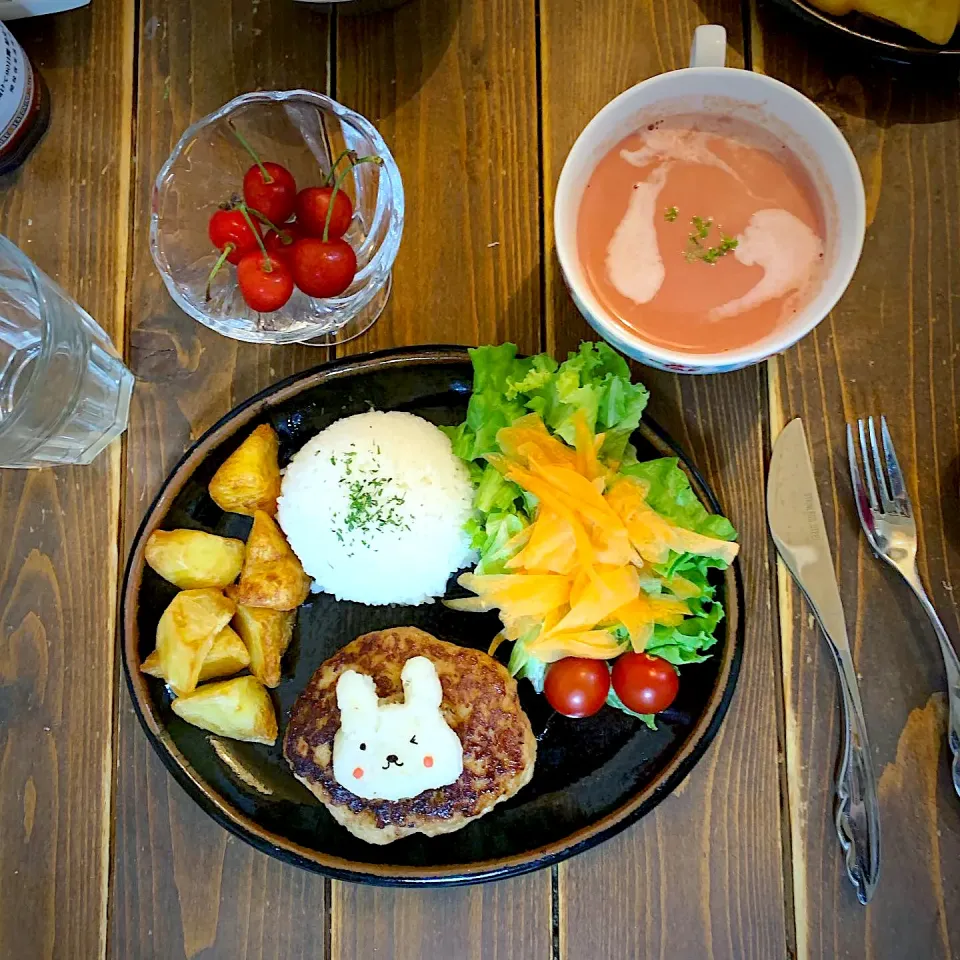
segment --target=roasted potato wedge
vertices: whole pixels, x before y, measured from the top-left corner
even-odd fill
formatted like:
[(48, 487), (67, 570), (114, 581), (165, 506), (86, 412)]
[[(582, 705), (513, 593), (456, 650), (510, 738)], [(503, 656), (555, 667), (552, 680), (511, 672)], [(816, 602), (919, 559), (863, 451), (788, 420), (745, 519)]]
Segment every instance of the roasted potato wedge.
[(226, 626), (215, 636), (213, 644), (202, 664), (198, 681), (200, 683), (213, 679), (231, 676), (250, 666), (251, 658), (244, 641), (230, 626)]
[(246, 555), (239, 582), (231, 591), (231, 597), (244, 606), (265, 607), (285, 611), (292, 610), (303, 603), (309, 593), (311, 582), (274, 520), (263, 511), (257, 511), (246, 545)]
[(173, 711), (184, 720), (198, 727), (228, 738), (271, 745), (276, 741), (278, 729), (276, 716), (272, 702), (264, 686), (252, 675), (203, 685), (190, 694), (176, 698), (172, 704)]
[(274, 688), (279, 684), (281, 659), (290, 643), (296, 616), (295, 610), (287, 612), (238, 604), (233, 623), (249, 654), (249, 666), (251, 673), (267, 687)]
[(154, 649), (141, 664), (140, 671), (146, 674), (161, 679), (165, 679), (159, 653)]
[[(215, 636), (214, 641), (201, 666), (198, 682), (203, 682), (211, 679), (232, 676), (250, 665), (250, 655), (244, 642), (230, 626), (226, 626)], [(142, 672), (158, 678), (165, 679), (159, 655), (155, 649), (142, 663), (140, 668)]]
[(222, 588), (234, 582), (242, 569), (245, 548), (242, 541), (218, 536), (197, 530), (177, 529), (169, 531), (155, 530), (147, 540), (144, 556), (148, 565), (162, 577), (182, 589), (209, 588)]
[(197, 684), (203, 663), (213, 646), (215, 638), (229, 622), (235, 611), (235, 604), (218, 590), (209, 588), (182, 591), (176, 595), (161, 617), (157, 629), (156, 653), (159, 661), (158, 668), (178, 697), (193, 692)]
[(227, 458), (214, 475), (208, 488), (211, 497), (224, 511), (252, 516), (260, 509), (272, 517), (276, 515), (281, 479), (278, 458), (279, 445), (277, 436), (271, 425), (263, 424), (254, 429), (242, 444)]

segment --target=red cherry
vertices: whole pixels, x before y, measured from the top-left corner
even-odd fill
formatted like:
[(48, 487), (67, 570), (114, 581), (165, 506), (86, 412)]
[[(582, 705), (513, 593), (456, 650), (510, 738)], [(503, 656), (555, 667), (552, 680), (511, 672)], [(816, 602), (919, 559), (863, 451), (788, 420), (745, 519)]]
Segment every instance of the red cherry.
[(280, 164), (268, 162), (256, 163), (249, 168), (243, 178), (243, 194), (246, 204), (276, 224), (282, 223), (290, 217), (293, 211), (297, 193), (295, 180), (290, 172)]
[(275, 311), (281, 307), (289, 300), (294, 288), (293, 278), (290, 269), (282, 259), (256, 251), (245, 256), (237, 266), (237, 280), (242, 296), (251, 309), (262, 313)]
[(305, 234), (322, 238), (332, 197), (333, 210), (330, 216), (330, 222), (327, 237), (331, 239), (342, 237), (349, 227), (353, 216), (353, 206), (351, 200), (343, 191), (338, 189), (334, 196), (334, 187), (330, 186), (304, 188), (297, 194), (295, 206), (297, 220)]
[(312, 297), (323, 298), (336, 296), (346, 290), (353, 280), (357, 270), (356, 256), (351, 246), (341, 238), (325, 241), (312, 237), (305, 237), (295, 242), (292, 258), (293, 277), (300, 290)]
[(247, 221), (240, 209), (218, 210), (211, 216), (208, 226), (208, 235), (213, 246), (223, 252), (229, 244), (234, 248), (227, 253), (226, 260), (235, 265), (247, 254), (258, 249), (259, 228)]
[(304, 235), (296, 222), (282, 225), (280, 233), (272, 229), (268, 231), (264, 237), (264, 244), (267, 250), (271, 255), (284, 260), (292, 268), (292, 256), (294, 243)]

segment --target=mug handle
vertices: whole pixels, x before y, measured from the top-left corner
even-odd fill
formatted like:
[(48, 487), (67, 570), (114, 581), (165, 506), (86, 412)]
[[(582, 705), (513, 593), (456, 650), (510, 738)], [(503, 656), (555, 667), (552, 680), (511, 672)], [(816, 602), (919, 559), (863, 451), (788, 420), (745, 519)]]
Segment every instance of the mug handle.
[(726, 33), (724, 26), (709, 24), (697, 27), (694, 33), (690, 56), (689, 67), (725, 67)]

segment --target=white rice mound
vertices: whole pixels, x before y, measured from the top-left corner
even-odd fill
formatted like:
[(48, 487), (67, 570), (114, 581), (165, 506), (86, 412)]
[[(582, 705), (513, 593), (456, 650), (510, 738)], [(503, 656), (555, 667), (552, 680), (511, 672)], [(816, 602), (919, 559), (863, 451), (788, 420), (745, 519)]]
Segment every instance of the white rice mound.
[(421, 604), (444, 594), (449, 576), (475, 560), (463, 527), (471, 514), (473, 491), (466, 466), (453, 454), (450, 441), (436, 426), (415, 415), (398, 412), (371, 412), (340, 419), (307, 442), (286, 468), (278, 501), (278, 522), (308, 575), (314, 579), (314, 590), (329, 592), (339, 599), (371, 604)]

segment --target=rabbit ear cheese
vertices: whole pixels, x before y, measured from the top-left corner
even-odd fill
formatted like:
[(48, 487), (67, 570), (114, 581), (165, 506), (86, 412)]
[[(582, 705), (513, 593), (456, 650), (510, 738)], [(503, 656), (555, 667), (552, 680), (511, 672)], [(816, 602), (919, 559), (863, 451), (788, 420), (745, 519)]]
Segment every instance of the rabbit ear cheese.
[(449, 785), (459, 778), (463, 770), (463, 748), (455, 732), (448, 726), (440, 709), (442, 689), (434, 664), (423, 655), (407, 659), (401, 673), (404, 701), (399, 703), (380, 704), (372, 677), (350, 670), (345, 671), (338, 680), (336, 690), (341, 725), (334, 739), (333, 766), (335, 779), (354, 794), (365, 799), (396, 801), (415, 797), (427, 790)]

